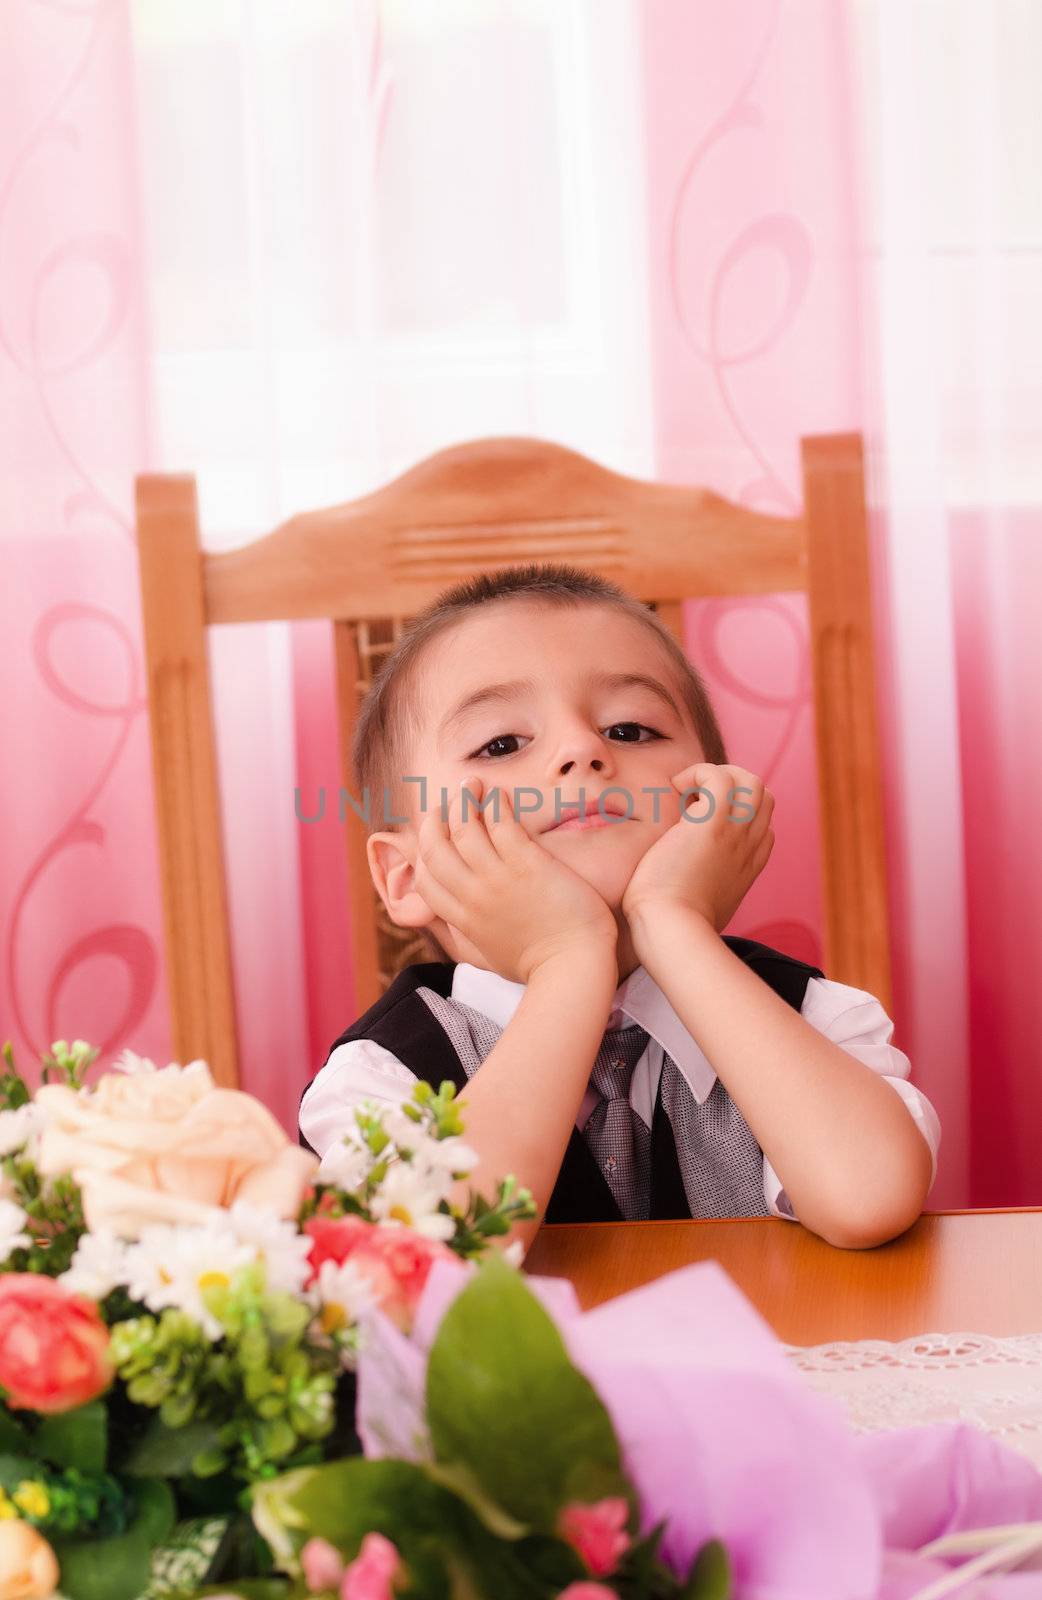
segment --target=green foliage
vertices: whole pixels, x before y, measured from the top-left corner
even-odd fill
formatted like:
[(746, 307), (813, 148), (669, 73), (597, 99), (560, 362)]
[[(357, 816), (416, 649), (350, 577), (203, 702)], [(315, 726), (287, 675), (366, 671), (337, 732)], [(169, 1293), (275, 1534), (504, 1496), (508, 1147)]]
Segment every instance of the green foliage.
[[(380, 1531), (398, 1546), (408, 1571), (407, 1595), (418, 1600), (553, 1600), (568, 1584), (589, 1576), (577, 1552), (555, 1533), (564, 1506), (618, 1495), (631, 1505), (631, 1527), (637, 1522), (634, 1496), (623, 1474), (612, 1422), (591, 1385), (571, 1364), (556, 1326), (518, 1275), (494, 1257), (477, 1272), (443, 1317), (428, 1361), (427, 1420), (435, 1462), (350, 1459), (287, 1475), (252, 1489), (253, 1519), (283, 1568), (295, 1574), (300, 1550), (311, 1536), (325, 1537), (351, 1561), (368, 1531)], [(678, 1579), (658, 1558), (662, 1526), (635, 1540), (606, 1584), (622, 1600), (729, 1600), (730, 1577), (721, 1547), (707, 1546), (686, 1579)]]
[(25, 1210), (28, 1219), (25, 1229), (32, 1241), (31, 1246), (16, 1249), (0, 1267), (0, 1271), (35, 1272), (55, 1277), (67, 1270), (85, 1226), (80, 1191), (70, 1176), (64, 1175), (49, 1181), (43, 1179), (23, 1151), (17, 1151), (0, 1160), (9, 1196)]
[(196, 1457), (215, 1448), (217, 1440), (217, 1425), (211, 1421), (196, 1421), (174, 1428), (168, 1427), (159, 1415), (154, 1415), (145, 1429), (130, 1447), (120, 1464), (121, 1471), (131, 1476), (159, 1477), (177, 1479), (191, 1472), (192, 1464)]
[(62, 1039), (52, 1043), (50, 1052), (42, 1054), (42, 1083), (48, 1084), (52, 1075), (71, 1089), (78, 1090), (84, 1087), (86, 1072), (100, 1053), (100, 1047), (92, 1047), (84, 1040), (76, 1040), (71, 1045)]
[(20, 1454), (28, 1449), (28, 1433), (15, 1419), (2, 1403), (0, 1403), (0, 1455), (13, 1454)]
[(453, 1251), (465, 1259), (478, 1258), (486, 1253), (489, 1239), (506, 1235), (516, 1221), (530, 1219), (538, 1213), (529, 1189), (517, 1187), (516, 1179), (510, 1174), (498, 1184), (495, 1198), (491, 1203), (478, 1193), (472, 1193), (468, 1213), (457, 1219), (456, 1232), (449, 1244)]
[(73, 1467), (87, 1473), (99, 1473), (105, 1468), (107, 1450), (107, 1411), (102, 1401), (96, 1400), (68, 1411), (42, 1418), (34, 1434), (32, 1442), (33, 1453), (42, 1460), (63, 1467)]
[(0, 1507), (6, 1515), (16, 1514), (40, 1529), (50, 1539), (56, 1535), (101, 1536), (122, 1532), (128, 1522), (129, 1502), (125, 1490), (113, 1476), (104, 1472), (83, 1472), (76, 1468), (55, 1469), (31, 1457), (0, 1456)]
[(9, 1039), (4, 1044), (0, 1052), (6, 1065), (6, 1070), (0, 1073), (0, 1110), (17, 1110), (31, 1099), (29, 1088), (15, 1067), (12, 1044)]
[(334, 1430), (338, 1365), (335, 1351), (308, 1342), (311, 1309), (292, 1295), (265, 1290), (262, 1270), (250, 1267), (239, 1272), (230, 1286), (206, 1290), (207, 1309), (223, 1327), (224, 1337), (213, 1343), (187, 1313), (171, 1309), (118, 1323), (112, 1330), (111, 1354), (131, 1402), (158, 1411), (157, 1423), (130, 1452), (131, 1471), (190, 1471), (203, 1478), (229, 1471), (249, 1481), (273, 1475)]
[[(413, 1150), (396, 1147), (384, 1124), (385, 1111), (364, 1104), (355, 1110), (355, 1124), (370, 1162), (364, 1178), (351, 1193), (327, 1184), (317, 1184), (301, 1212), (301, 1222), (316, 1214), (331, 1216), (355, 1215), (372, 1221), (371, 1205), (393, 1164), (415, 1160)], [(466, 1260), (484, 1255), (492, 1238), (506, 1235), (515, 1222), (538, 1215), (530, 1190), (519, 1187), (513, 1175), (499, 1183), (493, 1201), (471, 1190), (466, 1209), (443, 1199), (436, 1209), (454, 1220), (455, 1231), (448, 1241), (450, 1249)], [(427, 1140), (438, 1141), (463, 1135), (464, 1127), (460, 1113), (464, 1102), (457, 1101), (454, 1083), (445, 1079), (437, 1092), (423, 1080), (414, 1085), (413, 1098), (397, 1108)]]
[(107, 1447), (107, 1418), (104, 1405), (98, 1400), (65, 1413), (41, 1417), (26, 1412), (21, 1424), (7, 1412), (0, 1412), (0, 1443), (6, 1453), (0, 1455), (0, 1493), (19, 1515), (48, 1533), (106, 1533), (122, 1531), (127, 1521), (127, 1497), (117, 1480), (105, 1471)]
[(52, 1541), (61, 1571), (61, 1593), (69, 1600), (135, 1600), (146, 1589), (151, 1577), (153, 1549), (168, 1537), (174, 1525), (175, 1503), (169, 1486), (159, 1481), (141, 1479), (132, 1488), (131, 1519), (124, 1531), (107, 1538), (81, 1539), (57, 1539)]
[(695, 1559), (686, 1583), (677, 1600), (730, 1600), (733, 1593), (733, 1574), (730, 1561), (725, 1548), (719, 1540), (712, 1540), (702, 1547)]
[(485, 1262), (445, 1314), (430, 1354), (427, 1381), (427, 1417), (437, 1460), (464, 1462), (491, 1496), (514, 1517), (540, 1531), (552, 1532), (560, 1509), (569, 1501), (591, 1502), (607, 1495), (631, 1496), (621, 1469), (618, 1445), (610, 1417), (589, 1381), (571, 1363), (556, 1325), (518, 1275), (499, 1258)]
[[(491, 1600), (542, 1600), (584, 1575), (576, 1554), (558, 1540), (505, 1541), (492, 1535), (463, 1500), (432, 1479), (423, 1466), (401, 1461), (353, 1459), (331, 1463), (253, 1491), (264, 1502), (254, 1512), (262, 1533), (272, 1516), (288, 1529), (298, 1550), (311, 1535), (327, 1538), (348, 1560), (355, 1559), (365, 1534), (376, 1530), (394, 1541), (409, 1572), (409, 1594), (428, 1600), (448, 1600), (456, 1594), (487, 1597)], [(280, 1497), (279, 1483), (288, 1487)]]

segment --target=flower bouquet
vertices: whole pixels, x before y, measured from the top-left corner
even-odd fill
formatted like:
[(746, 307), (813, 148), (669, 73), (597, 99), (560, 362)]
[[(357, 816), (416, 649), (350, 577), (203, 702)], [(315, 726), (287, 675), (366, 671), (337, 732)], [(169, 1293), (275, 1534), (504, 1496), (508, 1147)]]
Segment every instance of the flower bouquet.
[(0, 1110), (0, 1600), (149, 1600), (207, 1594), (255, 1600), (914, 1600), (1040, 1600), (1042, 1479), (1024, 1459), (968, 1426), (921, 1428), (862, 1438), (788, 1366), (774, 1336), (715, 1263), (697, 1264), (583, 1314), (569, 1283), (520, 1277), (508, 1249), (487, 1251), (535, 1207), (511, 1179), (491, 1199), (454, 1200), (473, 1165), (451, 1085), (417, 1086), (414, 1101), (396, 1109), (365, 1107), (321, 1163), (296, 1147), (248, 1094), (216, 1088), (203, 1062), (161, 1070), (126, 1052), (114, 1070), (84, 1085), (97, 1053), (81, 1042), (53, 1045), (34, 1098), (4, 1050)]
[(477, 1158), (464, 1146), (453, 1086), (418, 1085), (414, 1101), (394, 1110), (363, 1110), (325, 1165), (292, 1143), (265, 1108), (248, 1094), (216, 1087), (204, 1062), (157, 1067), (128, 1052), (90, 1087), (85, 1080), (98, 1052), (82, 1041), (57, 1042), (43, 1059), (42, 1085), (33, 1097), (5, 1045), (0, 1098), (0, 1600), (62, 1594), (69, 1600), (127, 1600), (272, 1573), (274, 1556), (250, 1515), (254, 1489), (281, 1473), (355, 1454), (355, 1369), (365, 1313), (376, 1308), (405, 1328), (434, 1261), (474, 1258), (534, 1209), (529, 1195), (508, 1179), (491, 1202), (473, 1193), (465, 1209), (448, 1198)]

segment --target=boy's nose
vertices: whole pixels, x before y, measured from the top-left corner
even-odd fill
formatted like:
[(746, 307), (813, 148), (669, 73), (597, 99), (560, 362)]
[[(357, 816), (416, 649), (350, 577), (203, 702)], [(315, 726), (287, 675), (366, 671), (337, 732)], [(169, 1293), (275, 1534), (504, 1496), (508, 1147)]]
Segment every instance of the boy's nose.
[[(562, 761), (559, 768), (561, 775), (567, 775), (577, 767), (581, 769), (583, 765), (582, 761), (573, 758), (569, 758)], [(587, 764), (591, 770), (599, 772), (604, 771), (605, 761), (599, 757), (593, 757)]]

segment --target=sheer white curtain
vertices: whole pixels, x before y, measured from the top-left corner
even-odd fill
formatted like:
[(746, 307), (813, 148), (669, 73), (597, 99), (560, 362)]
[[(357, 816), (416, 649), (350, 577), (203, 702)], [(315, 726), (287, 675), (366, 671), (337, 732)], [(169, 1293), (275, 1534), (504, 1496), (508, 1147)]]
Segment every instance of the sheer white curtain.
[[(430, 451), (475, 436), (521, 432), (566, 442), (619, 470), (653, 474), (647, 359), (643, 158), (636, 12), (630, 0), (441, 0), (436, 4), (261, 0), (135, 0), (133, 17), (154, 383), (154, 467), (197, 474), (205, 543), (216, 550), (240, 543), (299, 510), (368, 492)], [(303, 839), (292, 799), (301, 771), (336, 789), (324, 631), (276, 626), (218, 630), (212, 645), (222, 793), (246, 1082), (289, 1121), (303, 1080), (353, 1013), (343, 906), (327, 884), (341, 872), (341, 843), (333, 827)]]

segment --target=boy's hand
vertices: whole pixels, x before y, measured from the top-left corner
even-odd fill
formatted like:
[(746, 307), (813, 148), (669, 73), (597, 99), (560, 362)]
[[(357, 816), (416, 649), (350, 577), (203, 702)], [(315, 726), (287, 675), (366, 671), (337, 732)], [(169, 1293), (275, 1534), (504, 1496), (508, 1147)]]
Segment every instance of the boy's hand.
[[(482, 778), (471, 778), (449, 802), (445, 819), (438, 804), (425, 814), (420, 824), (414, 872), (416, 888), (430, 907), (498, 974), (527, 985), (533, 972), (547, 960), (563, 955), (592, 954), (614, 962), (618, 931), (614, 914), (597, 890), (528, 835), (514, 815), (509, 794), (500, 790), (498, 814), (493, 800), (483, 814), (476, 802), (483, 799)], [(462, 813), (463, 787), (468, 791), (465, 821)]]
[(681, 794), (698, 786), (704, 793), (690, 798), (677, 822), (654, 843), (637, 865), (624, 894), (621, 909), (631, 925), (657, 906), (683, 907), (702, 915), (718, 933), (723, 931), (768, 860), (775, 838), (769, 825), (775, 801), (758, 777), (737, 766), (696, 763), (675, 774), (670, 781)]

